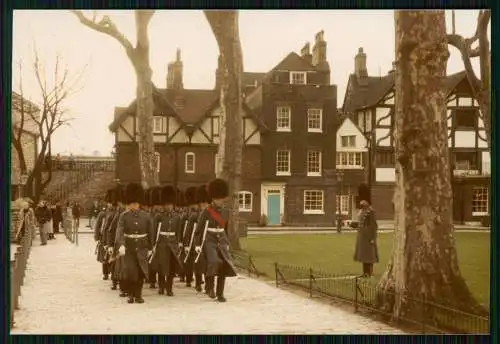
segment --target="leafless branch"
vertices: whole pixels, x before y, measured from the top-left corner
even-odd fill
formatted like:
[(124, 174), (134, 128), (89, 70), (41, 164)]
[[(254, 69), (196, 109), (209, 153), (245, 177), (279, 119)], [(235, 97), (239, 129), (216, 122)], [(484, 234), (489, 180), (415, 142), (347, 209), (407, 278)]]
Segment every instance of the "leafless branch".
[(71, 12), (76, 15), (81, 23), (86, 26), (94, 30), (102, 33), (114, 38), (123, 46), (126, 51), (127, 55), (132, 56), (134, 52), (134, 48), (131, 42), (126, 38), (124, 34), (119, 31), (115, 23), (111, 20), (109, 16), (103, 16), (101, 20), (97, 23), (97, 14), (94, 10), (92, 20), (86, 17), (81, 10), (72, 10)]

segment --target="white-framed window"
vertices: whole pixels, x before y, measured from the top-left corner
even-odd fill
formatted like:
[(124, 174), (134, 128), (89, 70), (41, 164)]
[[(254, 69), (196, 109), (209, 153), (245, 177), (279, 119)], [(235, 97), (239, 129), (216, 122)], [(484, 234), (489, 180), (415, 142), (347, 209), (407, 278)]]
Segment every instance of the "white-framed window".
[(163, 121), (163, 117), (159, 116), (154, 116), (153, 119), (153, 133), (163, 133), (164, 131)]
[(290, 106), (279, 106), (278, 105), (276, 115), (277, 113), (277, 131), (291, 131), (291, 110)]
[(480, 186), (478, 187), (473, 187), (472, 208), (472, 216), (484, 216), (489, 214), (488, 188), (484, 186)]
[(298, 84), (302, 85), (307, 84), (307, 72), (290, 72), (290, 84)]
[(336, 208), (335, 213), (338, 214), (339, 208), (339, 204), (340, 206), (340, 210), (342, 215), (347, 215), (349, 212), (350, 203), (350, 199), (349, 195), (337, 195), (336, 198)]
[(154, 155), (156, 170), (156, 172), (160, 173), (160, 166), (161, 166), (160, 162), (161, 158), (160, 160), (160, 154), (159, 152), (155, 152)]
[(321, 176), (322, 162), (322, 156), (321, 151), (313, 150), (309, 150), (307, 153), (307, 176)]
[(339, 168), (352, 168), (356, 169), (363, 168), (363, 153), (361, 152), (337, 152), (336, 161), (336, 166)]
[(242, 212), (251, 212), (253, 207), (253, 196), (251, 192), (247, 191), (240, 191), (238, 195), (239, 199), (239, 211)]
[(278, 150), (276, 153), (276, 175), (289, 175), (291, 174), (290, 169), (290, 151), (288, 150)]
[(324, 192), (321, 190), (304, 190), (304, 214), (324, 214)]
[(344, 148), (352, 148), (356, 147), (356, 136), (354, 135), (344, 135), (346, 136), (341, 136), (341, 147)]
[(308, 110), (308, 116), (307, 120), (308, 124), (308, 132), (322, 132), (322, 109), (315, 108), (311, 108), (309, 109)]
[(195, 154), (191, 152), (187, 152), (185, 155), (185, 173), (195, 173)]

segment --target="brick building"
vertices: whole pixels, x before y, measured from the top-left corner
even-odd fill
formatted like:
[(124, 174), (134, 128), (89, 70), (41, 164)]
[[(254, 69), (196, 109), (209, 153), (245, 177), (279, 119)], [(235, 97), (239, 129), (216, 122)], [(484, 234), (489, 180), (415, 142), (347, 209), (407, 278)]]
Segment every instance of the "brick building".
[[(366, 66), (366, 55), (361, 47), (355, 57), (355, 72), (350, 75), (344, 100), (342, 110), (356, 125), (367, 141), (367, 162), (361, 166), (365, 169), (365, 178), (371, 184), (373, 201), (380, 219), (393, 219), (393, 204), (387, 201), (392, 199), (395, 179), (395, 163), (393, 131), (394, 115), (394, 75), (393, 71), (382, 77), (369, 76)], [(478, 221), (489, 214), (490, 154), (487, 145), (483, 121), (479, 115), (478, 103), (474, 96), (464, 71), (447, 76), (445, 83), (447, 96), (448, 142), (453, 177), (452, 182), (454, 198), (454, 221), (460, 223)]]
[[(31, 115), (35, 114), (40, 110), (35, 104), (21, 97), (18, 93), (12, 91), (12, 135), (16, 136), (20, 135), (20, 144), (26, 164), (26, 170), (24, 174), (22, 172), (18, 150), (11, 142), (11, 199), (14, 200), (20, 197), (23, 193), (22, 187), (29, 188), (32, 186), (24, 185), (28, 176), (34, 168), (38, 153), (38, 139), (40, 135), (38, 129), (38, 124), (31, 119)], [(21, 110), (24, 106), (24, 111)]]
[[(240, 214), (252, 223), (258, 223), (264, 214), (269, 225), (300, 225), (307, 224), (330, 225), (334, 222), (335, 200), (335, 134), (338, 123), (336, 104), (336, 86), (330, 84), (330, 70), (326, 57), (326, 43), (321, 32), (316, 35), (316, 41), (311, 55), (309, 43), (303, 48), (300, 55), (292, 51), (268, 73), (244, 73), (242, 86), (245, 97), (243, 126), (244, 138), (242, 187), (240, 195)], [(184, 89), (182, 79), (182, 62), (178, 51), (176, 61), (169, 64), (166, 89), (154, 89), (155, 110), (153, 122), (160, 180), (162, 184), (170, 183), (182, 188), (207, 182), (215, 177), (216, 157), (220, 124), (219, 105), (220, 64), (216, 71), (216, 84), (214, 90), (194, 90)], [(136, 138), (135, 101), (127, 108), (115, 108), (115, 118), (109, 129), (115, 134), (116, 166), (116, 178), (123, 182), (140, 181)]]

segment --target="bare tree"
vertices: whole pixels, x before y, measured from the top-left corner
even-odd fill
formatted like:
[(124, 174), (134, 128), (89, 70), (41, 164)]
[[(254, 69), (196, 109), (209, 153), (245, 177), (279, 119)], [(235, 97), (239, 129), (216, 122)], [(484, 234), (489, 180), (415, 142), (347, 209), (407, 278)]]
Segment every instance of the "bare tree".
[(220, 106), (223, 120), (222, 124), (218, 154), (218, 158), (222, 163), (216, 175), (228, 181), (231, 198), (230, 205), (229, 233), (230, 247), (237, 250), (241, 249), (238, 235), (239, 221), (239, 193), (241, 186), (241, 176), (243, 148), (241, 79), (243, 71), (243, 64), (242, 49), (239, 34), (239, 20), (238, 11), (204, 11), (218, 44), (221, 62), (223, 67), (220, 91)]
[[(473, 93), (478, 101), (480, 108), (480, 117), (483, 121), (486, 134), (486, 141), (491, 149), (491, 58), (490, 43), (488, 39), (488, 26), (490, 22), (491, 14), (491, 10), (480, 10), (478, 17), (476, 31), (473, 37), (467, 38), (455, 33), (454, 19), (452, 33), (447, 35), (448, 44), (455, 47), (460, 53), (463, 61), (466, 74), (472, 88)], [(480, 70), (480, 78), (477, 77), (472, 66), (471, 59), (479, 56)], [(478, 43), (477, 47), (473, 48), (473, 44)]]
[[(66, 101), (73, 95), (80, 90), (81, 82), (85, 69), (71, 76), (67, 67), (62, 66), (62, 59), (58, 54), (55, 60), (53, 80), (48, 80), (35, 47), (33, 68), (40, 94), (40, 100), (36, 103), (26, 100), (23, 87), (23, 67), (21, 62), (18, 63), (19, 91), (13, 96), (12, 107), (14, 117), (12, 129), (12, 144), (17, 153), (20, 166), (20, 173), (28, 176), (26, 185), (35, 187), (27, 190), (28, 196), (33, 198), (36, 203), (39, 199), (44, 190), (51, 181), (52, 177), (52, 170), (48, 167), (48, 173), (44, 176), (43, 172), (47, 156), (51, 155), (51, 146), (54, 133), (61, 127), (69, 124), (72, 119), (69, 115), (69, 111), (65, 106)], [(39, 134), (39, 148), (32, 169), (28, 170), (26, 154), (32, 152), (26, 152), (23, 148), (26, 137), (23, 133), (28, 126)]]
[(156, 159), (154, 147), (153, 130), (153, 114), (154, 108), (152, 74), (152, 70), (150, 65), (148, 27), (151, 20), (155, 12), (154, 10), (135, 10), (136, 36), (136, 43), (135, 48), (132, 44), (117, 27), (110, 17), (105, 15), (99, 21), (95, 10), (91, 19), (87, 18), (81, 10), (74, 10), (73, 12), (78, 18), (81, 23), (91, 29), (109, 36), (113, 38), (121, 44), (134, 68), (137, 81), (136, 98), (136, 117), (138, 121), (138, 132), (139, 162), (143, 186), (147, 187), (159, 185), (159, 178), (156, 166)]
[[(460, 272), (453, 233), (452, 212), (452, 194), (449, 157), (447, 143), (446, 97), (444, 87), (447, 61), (449, 56), (445, 23), (445, 14), (443, 10), (427, 11), (395, 11), (396, 41), (396, 57), (397, 61), (395, 83), (396, 94), (395, 117), (396, 182), (395, 191), (395, 230), (392, 257), (379, 283), (381, 294), (379, 300), (381, 308), (392, 313), (394, 318), (425, 316), (430, 323), (437, 321), (434, 307), (424, 307), (420, 300), (444, 304), (454, 308), (476, 313), (485, 313), (471, 294)], [(399, 297), (391, 296), (395, 291)]]

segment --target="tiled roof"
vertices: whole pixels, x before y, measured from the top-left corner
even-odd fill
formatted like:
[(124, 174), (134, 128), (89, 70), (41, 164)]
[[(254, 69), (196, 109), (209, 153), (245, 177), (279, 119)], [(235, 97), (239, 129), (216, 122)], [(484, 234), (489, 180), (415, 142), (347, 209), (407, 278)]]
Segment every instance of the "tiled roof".
[[(345, 113), (351, 113), (366, 107), (373, 107), (382, 100), (382, 98), (394, 88), (394, 73), (389, 73), (388, 75), (381, 77), (364, 77), (362, 83), (353, 73), (349, 77), (348, 84), (343, 106), (342, 111)], [(447, 94), (450, 94), (466, 76), (465, 71), (449, 75), (448, 75), (445, 82), (447, 90)]]

